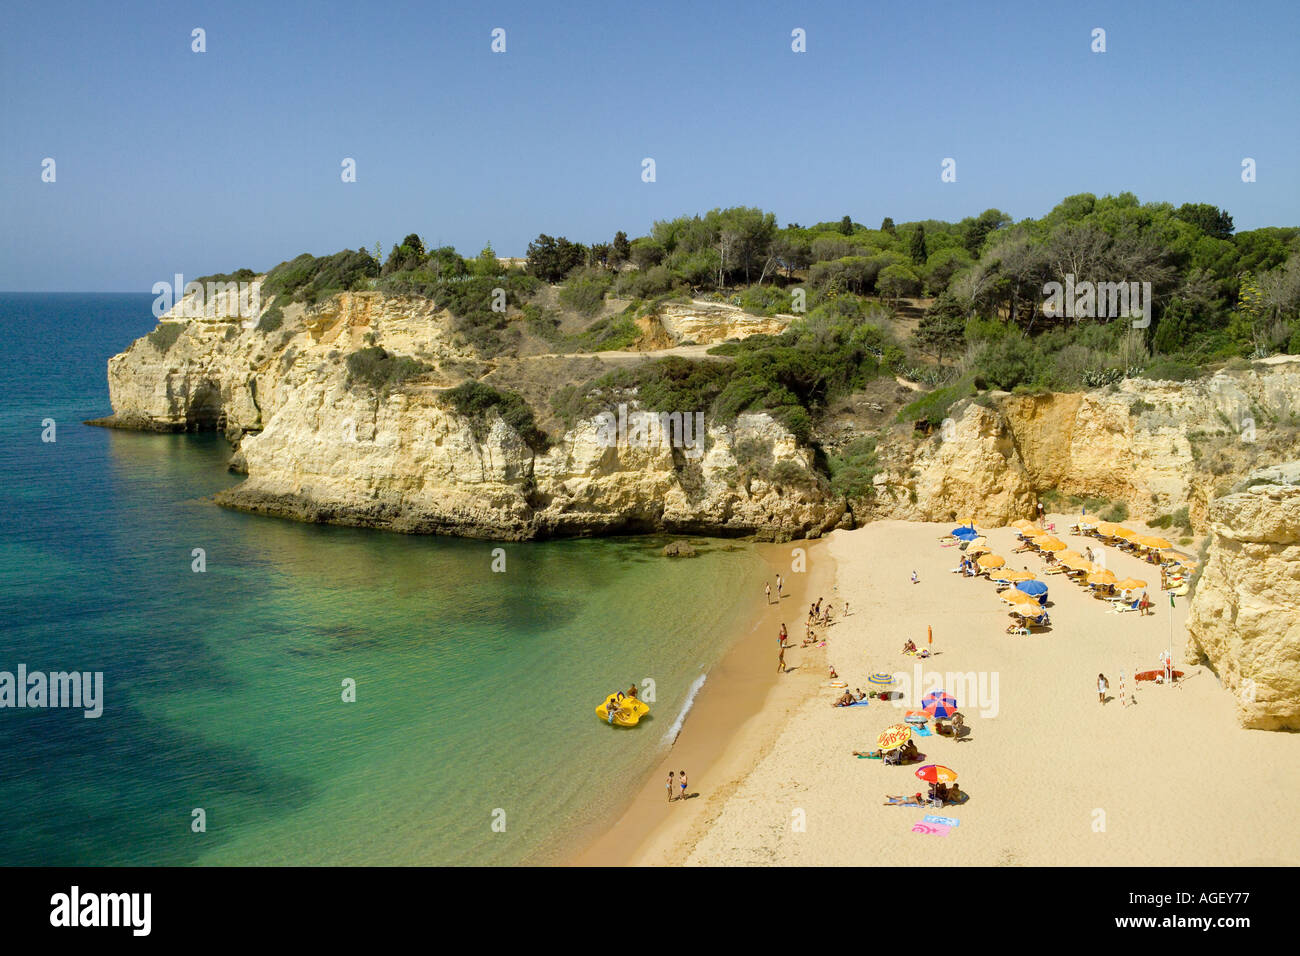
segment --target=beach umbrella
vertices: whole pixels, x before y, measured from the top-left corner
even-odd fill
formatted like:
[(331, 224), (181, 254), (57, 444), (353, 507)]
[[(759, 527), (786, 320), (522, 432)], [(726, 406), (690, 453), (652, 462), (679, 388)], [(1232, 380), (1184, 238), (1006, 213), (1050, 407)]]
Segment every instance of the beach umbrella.
[(929, 693), (922, 701), (922, 709), (933, 717), (941, 719), (949, 719), (957, 709), (957, 703), (956, 699), (942, 690)]
[(1072, 554), (1064, 557), (1058, 555), (1059, 562), (1065, 567), (1071, 570), (1080, 571), (1091, 573), (1094, 569), (1093, 564), (1081, 556), (1076, 554)]
[(878, 735), (877, 742), (879, 749), (883, 752), (891, 751), (900, 747), (910, 739), (912, 734), (911, 728), (904, 723), (889, 726)]
[(1135, 541), (1138, 536), (1137, 532), (1121, 526), (1117, 526), (1112, 536), (1118, 538), (1131, 542)]
[(968, 551), (969, 547), (982, 546), (986, 544), (987, 540), (985, 536), (981, 535), (971, 540), (968, 544)]
[(1135, 542), (1144, 547), (1155, 550), (1164, 550), (1172, 548), (1172, 544), (1165, 539), (1155, 536), (1138, 535)]
[(1031, 572), (1020, 570), (1008, 570), (999, 574), (998, 578), (1009, 583), (1016, 583), (1035, 579), (1035, 577)]
[(973, 557), (978, 555), (990, 553), (991, 549), (986, 544), (973, 544), (966, 548), (966, 554)]
[(891, 674), (881, 673), (873, 673), (867, 679), (868, 683), (878, 686), (891, 686), (894, 682), (894, 678)]
[(1012, 522), (1010, 526), (1025, 531), (1035, 528), (1034, 527), (1033, 523), (1027, 519), (1022, 518)]
[(1115, 586), (1117, 590), (1128, 591), (1147, 587), (1147, 582), (1143, 580), (1132, 578), (1126, 578), (1126, 579), (1116, 582)]
[(1037, 606), (1038, 602), (1036, 598), (1021, 591), (1016, 588), (1011, 588), (999, 596), (1001, 600), (1009, 604), (1018, 605), (1032, 605)]
[(954, 770), (945, 766), (931, 764), (919, 768), (914, 772), (918, 778), (929, 783), (937, 783), (950, 784), (956, 782), (958, 775)]
[(1114, 522), (1099, 522), (1096, 528), (1097, 532), (1101, 535), (1109, 537), (1114, 537), (1117, 530), (1122, 527)]
[(1000, 556), (993, 554), (986, 554), (978, 558), (977, 562), (980, 568), (984, 570), (992, 570), (1005, 566), (1005, 559)]
[(1058, 538), (1052, 535), (1049, 535), (1038, 538), (1035, 542), (1036, 546), (1041, 550), (1045, 551), (1056, 552), (1067, 550), (1067, 545)]
[(1048, 587), (1044, 582), (1036, 580), (1021, 581), (1015, 585), (1015, 589), (1041, 601), (1045, 598), (1048, 592)]
[(970, 542), (979, 537), (979, 535), (973, 527), (960, 527), (952, 530), (951, 535), (953, 537), (966, 542)]
[(1103, 569), (1089, 574), (1086, 579), (1089, 584), (1102, 586), (1113, 585), (1117, 584), (1117, 579), (1113, 572), (1107, 569)]
[(1022, 538), (1027, 540), (1046, 536), (1049, 534), (1045, 529), (1041, 529), (1032, 527), (1030, 528), (1021, 530), (1020, 535)]

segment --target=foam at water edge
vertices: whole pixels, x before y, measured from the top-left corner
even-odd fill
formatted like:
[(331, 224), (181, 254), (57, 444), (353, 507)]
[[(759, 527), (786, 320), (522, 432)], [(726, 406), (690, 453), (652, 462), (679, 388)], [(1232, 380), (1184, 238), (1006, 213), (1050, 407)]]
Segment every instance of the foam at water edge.
[(682, 709), (664, 737), (662, 741), (670, 746), (674, 743), (682, 728), (685, 719), (690, 710), (699, 691), (706, 681), (707, 673), (700, 675), (690, 686)]

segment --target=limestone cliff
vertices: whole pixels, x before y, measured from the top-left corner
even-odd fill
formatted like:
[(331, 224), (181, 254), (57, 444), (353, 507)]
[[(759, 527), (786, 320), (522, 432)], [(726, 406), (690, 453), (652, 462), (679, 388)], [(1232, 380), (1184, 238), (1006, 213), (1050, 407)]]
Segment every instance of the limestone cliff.
[(1189, 662), (1207, 661), (1234, 694), (1243, 727), (1300, 730), (1300, 460), (1254, 472), (1243, 490), (1213, 500), (1209, 511), (1213, 540), (1207, 563), (1196, 586), (1189, 619), (1186, 655)]
[(1046, 490), (1125, 503), (1134, 519), (1147, 519), (1188, 507), (1194, 525), (1203, 528), (1211, 499), (1261, 464), (1293, 457), (1300, 452), (1300, 361), (1294, 360), (1218, 373), (1204, 380), (1181, 383), (1129, 379), (1117, 386), (1080, 393), (1053, 393), (1029, 396), (996, 394), (955, 406), (949, 419), (926, 440), (912, 441), (910, 426), (899, 426), (884, 453), (883, 470), (876, 476), (877, 498), (857, 516), (943, 521), (970, 518), (993, 527), (1032, 514), (1037, 496)]
[[(817, 534), (839, 523), (845, 509), (823, 493), (811, 452), (766, 414), (746, 414), (730, 425), (709, 424), (694, 448), (674, 446), (670, 435), (639, 443), (635, 434), (609, 437), (593, 419), (578, 423), (542, 454), (535, 451), (497, 415), (488, 421), (462, 418), (444, 402), (445, 389), (464, 379), (464, 368), (482, 364), (470, 351), (455, 344), (450, 318), (423, 299), (347, 292), (309, 308), (286, 309), (281, 327), (268, 330), (217, 308), (215, 314), (185, 321), (166, 316), (160, 326), (179, 325), (158, 344), (146, 336), (108, 363), (114, 417), (105, 424), (150, 429), (222, 428), (239, 443), (236, 462), (249, 478), (217, 496), (223, 504), (260, 513), (397, 530), (509, 539), (657, 530), (782, 538)], [(420, 379), (390, 391), (351, 381), (344, 358), (367, 345), (418, 359), (430, 368)], [(737, 446), (759, 447), (770, 468), (783, 464), (784, 485), (745, 470), (734, 453)]]

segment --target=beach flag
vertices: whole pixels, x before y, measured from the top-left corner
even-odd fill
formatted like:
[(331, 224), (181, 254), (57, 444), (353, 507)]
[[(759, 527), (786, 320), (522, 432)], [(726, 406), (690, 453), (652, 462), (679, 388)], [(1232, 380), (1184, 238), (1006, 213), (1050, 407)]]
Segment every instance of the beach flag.
[(1172, 609), (1175, 605), (1174, 594), (1171, 592), (1169, 595), (1170, 605)]
[(1121, 670), (1119, 677), (1119, 692), (1121, 704), (1122, 707), (1127, 707), (1128, 702), (1126, 690), (1125, 676), (1125, 672)]
[(928, 636), (928, 644), (932, 646), (933, 639), (932, 632), (932, 626), (927, 626)]

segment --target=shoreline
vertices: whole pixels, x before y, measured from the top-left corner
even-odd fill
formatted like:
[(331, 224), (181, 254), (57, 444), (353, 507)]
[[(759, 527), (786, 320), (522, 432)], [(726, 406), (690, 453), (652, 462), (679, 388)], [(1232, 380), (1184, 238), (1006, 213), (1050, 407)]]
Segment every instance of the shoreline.
[[(700, 830), (707, 829), (748, 774), (776, 740), (783, 722), (772, 717), (788, 713), (808, 696), (810, 688), (825, 683), (826, 648), (800, 648), (807, 606), (822, 596), (835, 602), (835, 567), (827, 539), (756, 545), (757, 554), (769, 565), (768, 581), (780, 572), (787, 583), (785, 598), (761, 609), (738, 630), (720, 661), (710, 670), (673, 744), (661, 755), (604, 831), (594, 834), (561, 863), (570, 866), (675, 865), (692, 848)], [(684, 769), (688, 772), (690, 800), (668, 803), (664, 789), (668, 771)], [(783, 620), (791, 637), (786, 656), (787, 674), (776, 674), (777, 632)], [(789, 573), (793, 548), (805, 549), (807, 571), (801, 575)]]

